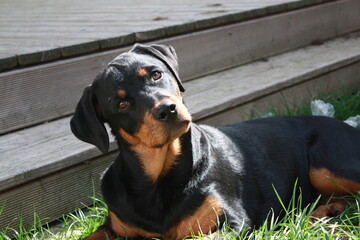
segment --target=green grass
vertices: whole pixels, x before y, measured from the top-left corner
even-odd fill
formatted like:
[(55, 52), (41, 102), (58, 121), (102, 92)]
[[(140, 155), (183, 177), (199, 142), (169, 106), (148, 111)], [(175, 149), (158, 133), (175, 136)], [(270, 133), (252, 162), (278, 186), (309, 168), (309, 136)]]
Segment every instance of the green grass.
[[(239, 233), (235, 232), (227, 225), (223, 226), (217, 238), (236, 239), (249, 239), (253, 240), (264, 239), (339, 239), (360, 239), (360, 193), (350, 197), (348, 207), (345, 212), (334, 218), (326, 218), (315, 221), (310, 221), (310, 213), (315, 208), (315, 204), (312, 204), (303, 209), (299, 207), (301, 204), (301, 197), (296, 199), (295, 196), (288, 207), (283, 204), (283, 210), (286, 214), (284, 218), (280, 219), (275, 218), (270, 212), (266, 223), (253, 231), (243, 231)], [(62, 217), (60, 226), (55, 227), (46, 225), (34, 212), (33, 226), (28, 229), (23, 226), (20, 217), (18, 230), (8, 228), (0, 230), (0, 239), (8, 240), (13, 239), (19, 240), (48, 239), (61, 240), (66, 239), (73, 240), (86, 236), (97, 229), (104, 221), (107, 214), (106, 204), (99, 199), (93, 198), (93, 202), (92, 206), (77, 210), (76, 212)], [(319, 98), (326, 102), (333, 104), (335, 108), (335, 117), (341, 120), (360, 114), (360, 90), (353, 94), (344, 94), (340, 97), (328, 96), (320, 96)], [(310, 115), (311, 113), (309, 100), (301, 107), (294, 108), (286, 105), (282, 110), (271, 110), (276, 115)], [(201, 239), (206, 237), (206, 234), (201, 236), (192, 236), (193, 239)], [(0, 216), (5, 207), (0, 205)]]
[(100, 225), (102, 225), (107, 215), (107, 209), (106, 205), (102, 200), (93, 197), (93, 203), (91, 206), (87, 206), (83, 209), (79, 209), (75, 212), (62, 217), (60, 220), (60, 224), (50, 226), (46, 224), (34, 213), (34, 218), (32, 227), (26, 229), (23, 224), (20, 216), (19, 225), (19, 230), (7, 228), (0, 231), (0, 240), (8, 240), (12, 239), (21, 240), (45, 239), (52, 240), (79, 239), (80, 237), (84, 237), (95, 231)]
[[(335, 111), (335, 118), (343, 121), (350, 117), (355, 116), (360, 114), (360, 89), (359, 89), (353, 93), (345, 93), (339, 96), (327, 95), (321, 95), (315, 99), (320, 99), (327, 103), (333, 104)], [(273, 109), (268, 110), (276, 115), (283, 116), (307, 115), (311, 115), (311, 111), (310, 100), (306, 100), (302, 106), (290, 106), (285, 102), (283, 103), (284, 107), (280, 109), (276, 109), (272, 108)]]

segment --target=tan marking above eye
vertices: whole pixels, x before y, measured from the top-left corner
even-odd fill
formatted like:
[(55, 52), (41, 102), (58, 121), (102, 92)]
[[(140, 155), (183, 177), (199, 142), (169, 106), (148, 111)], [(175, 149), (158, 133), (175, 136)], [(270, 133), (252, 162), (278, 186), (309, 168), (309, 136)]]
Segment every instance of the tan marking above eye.
[(126, 91), (122, 89), (119, 89), (117, 92), (118, 96), (121, 98), (126, 98)]
[(144, 68), (139, 68), (137, 71), (138, 75), (143, 76), (147, 76), (148, 75), (148, 71)]

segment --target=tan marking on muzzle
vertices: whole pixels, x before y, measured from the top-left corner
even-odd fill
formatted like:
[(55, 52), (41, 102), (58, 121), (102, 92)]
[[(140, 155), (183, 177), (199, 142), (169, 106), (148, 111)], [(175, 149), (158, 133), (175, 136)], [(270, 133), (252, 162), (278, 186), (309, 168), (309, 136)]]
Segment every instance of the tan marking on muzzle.
[(176, 109), (178, 118), (178, 120), (183, 121), (187, 121), (191, 122), (192, 120), (192, 118), (188, 110), (184, 104), (183, 103), (181, 95), (175, 95), (173, 96), (169, 96), (164, 98), (154, 106), (154, 108), (150, 111), (153, 112), (154, 112), (156, 108), (157, 108), (165, 101), (169, 99), (173, 101), (176, 105)]
[(165, 134), (165, 128), (162, 122), (159, 121), (155, 119), (152, 113), (148, 112), (144, 115), (143, 123), (140, 126), (138, 130), (135, 134), (141, 141), (143, 144), (149, 147), (154, 147), (162, 145), (167, 143), (169, 140)]
[(137, 137), (130, 134), (125, 131), (124, 129), (120, 128), (119, 131), (120, 136), (127, 142), (131, 145), (136, 145), (140, 143), (140, 139), (137, 138)]
[(154, 182), (161, 176), (166, 174), (166, 173), (174, 164), (181, 151), (181, 146), (180, 139), (176, 138), (171, 140), (167, 139), (170, 137), (164, 135), (164, 129), (161, 125), (162, 123), (153, 119), (152, 115), (146, 113), (144, 120), (144, 122), (136, 134), (132, 135), (120, 128), (119, 132), (122, 138), (130, 144), (130, 149), (135, 152), (143, 168), (146, 175)]
[[(170, 142), (184, 134), (190, 129), (191, 116), (187, 109), (183, 103), (181, 97), (170, 96), (165, 98), (164, 98), (158, 103), (148, 112), (145, 113), (143, 121), (138, 130), (134, 135), (145, 145), (149, 147), (154, 147), (161, 146)], [(154, 114), (155, 110), (160, 106), (162, 102), (166, 100), (166, 99), (170, 99), (175, 102), (177, 111), (177, 126), (169, 127), (169, 123), (160, 121), (154, 118)], [(184, 122), (183, 126), (180, 125)]]
[(186, 121), (192, 122), (192, 118), (188, 110), (184, 104), (183, 103), (181, 96), (179, 97), (171, 96), (170, 99), (171, 99), (176, 103), (178, 115), (179, 120)]
[(164, 133), (164, 128), (162, 125), (162, 123), (156, 120), (151, 113), (146, 113), (144, 116), (143, 122), (135, 134), (130, 134), (120, 127), (119, 132), (123, 139), (129, 143), (131, 145), (136, 145), (141, 143), (143, 145), (147, 147), (153, 148), (154, 147), (160, 146), (167, 143), (168, 139), (166, 137)]
[[(190, 127), (191, 117), (185, 106), (182, 103), (181, 98), (173, 97), (172, 96), (162, 100), (152, 109), (144, 114), (143, 122), (135, 134), (128, 134), (124, 129), (119, 129), (119, 133), (123, 139), (131, 145), (130, 149), (135, 152), (143, 167), (145, 174), (154, 182), (161, 176), (167, 173), (175, 163), (177, 158), (181, 152), (181, 143), (179, 138), (188, 131)], [(168, 123), (157, 120), (154, 116), (153, 113), (158, 106), (167, 99), (172, 99), (176, 104), (178, 113), (177, 126), (170, 127)]]

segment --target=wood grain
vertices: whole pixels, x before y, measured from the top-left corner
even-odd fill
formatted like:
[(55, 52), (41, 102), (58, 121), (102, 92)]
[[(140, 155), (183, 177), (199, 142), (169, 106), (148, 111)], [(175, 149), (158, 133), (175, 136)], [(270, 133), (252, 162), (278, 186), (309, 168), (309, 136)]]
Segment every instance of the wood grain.
[[(124, 0), (120, 2), (114, 0), (94, 1), (85, 4), (80, 0), (67, 0), (50, 2), (43, 0), (26, 1), (16, 0), (1, 0), (0, 5), (0, 54), (1, 58), (0, 65), (0, 71), (18, 65), (23, 66), (30, 64), (37, 64), (64, 57), (94, 52), (100, 49), (112, 47), (122, 47), (135, 41), (148, 40), (182, 34), (191, 30), (197, 30), (237, 22), (317, 4), (332, 1), (330, 0), (313, 0), (305, 1), (273, 0), (269, 1), (259, 0), (248, 1), (244, 0), (218, 0), (215, 4), (210, 1), (194, 1), (190, 0), (176, 1), (165, 1), (154, 0), (142, 1)], [(58, 55), (51, 58), (41, 58), (37, 56), (58, 48), (65, 55)], [(112, 44), (101, 44), (115, 38), (121, 38), (131, 34), (138, 37), (129, 42), (123, 41), (112, 42)], [(17, 64), (10, 64), (10, 58), (16, 56), (18, 60)], [(92, 41), (99, 47), (94, 49)], [(37, 42), (44, 42), (40, 46)], [(77, 48), (68, 48), (75, 45)], [(21, 44), (17, 44), (20, 38)], [(158, 30), (154, 35), (154, 30)]]
[[(6, 191), (2, 191), (0, 195), (0, 206), (4, 207), (0, 219), (0, 228), (11, 227), (18, 229), (20, 218), (25, 228), (33, 227), (34, 215), (35, 211), (39, 220), (40, 218), (43, 224), (58, 219), (63, 215), (93, 203), (91, 196), (100, 196), (100, 177), (102, 173), (112, 162), (117, 154), (109, 154), (100, 158), (90, 159), (80, 164), (76, 164), (71, 168), (64, 169), (54, 174), (43, 176), (35, 181), (31, 181), (16, 188), (13, 188)], [(10, 236), (14, 232), (9, 232)]]
[[(156, 42), (170, 44), (174, 46), (178, 52), (181, 76), (184, 81), (192, 79), (273, 55), (309, 44), (322, 41), (345, 33), (360, 28), (360, 1), (347, 0), (334, 2), (309, 8), (249, 21), (161, 40)], [(0, 115), (0, 134), (70, 115), (73, 111), (84, 87), (91, 83), (100, 70), (104, 68), (110, 60), (129, 48), (121, 48), (108, 51), (23, 69), (0, 74), (0, 104), (2, 108)], [(52, 58), (57, 53), (50, 53), (43, 57), (40, 53), (38, 57)], [(71, 51), (71, 46), (61, 49)], [(115, 39), (114, 44), (118, 41), (127, 40), (121, 39)]]

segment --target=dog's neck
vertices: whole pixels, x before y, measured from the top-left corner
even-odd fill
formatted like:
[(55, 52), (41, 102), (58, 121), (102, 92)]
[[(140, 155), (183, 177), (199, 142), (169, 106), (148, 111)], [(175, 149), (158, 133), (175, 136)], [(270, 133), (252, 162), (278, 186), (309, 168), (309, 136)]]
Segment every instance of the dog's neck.
[(179, 137), (161, 146), (157, 147), (150, 147), (146, 145), (140, 141), (136, 138), (122, 130), (120, 130), (118, 139), (120, 146), (123, 145), (122, 151), (129, 151), (129, 154), (132, 155), (132, 160), (137, 161), (143, 170), (146, 176), (154, 183), (162, 176), (165, 175), (174, 164), (177, 158), (181, 152), (181, 142)]
[(176, 139), (160, 147), (149, 147), (141, 143), (131, 146), (130, 148), (136, 155), (146, 175), (150, 178), (152, 182), (156, 182), (161, 176), (165, 175), (168, 171), (174, 164), (181, 151), (181, 146), (180, 139), (176, 137)]

